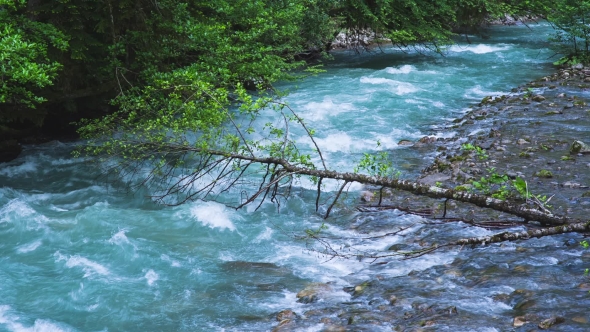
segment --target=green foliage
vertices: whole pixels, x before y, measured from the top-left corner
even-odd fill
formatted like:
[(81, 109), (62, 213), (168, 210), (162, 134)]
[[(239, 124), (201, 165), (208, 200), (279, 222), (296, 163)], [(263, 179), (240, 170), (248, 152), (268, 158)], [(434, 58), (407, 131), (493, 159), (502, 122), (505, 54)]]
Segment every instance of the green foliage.
[(393, 177), (397, 178), (402, 174), (394, 168), (389, 155), (387, 152), (380, 152), (375, 154), (365, 153), (364, 152), (363, 156), (356, 167), (354, 169), (354, 173), (367, 172), (371, 176), (375, 176), (380, 178), (384, 178)]
[(542, 169), (535, 173), (535, 176), (543, 178), (552, 178), (553, 176), (552, 172), (548, 170)]
[(49, 57), (49, 48), (65, 51), (68, 47), (67, 37), (60, 31), (50, 24), (31, 21), (22, 13), (26, 1), (15, 1), (1, 0), (0, 6), (0, 27), (0, 104), (9, 104), (21, 110), (12, 112), (0, 111), (0, 124), (15, 121), (30, 120), (38, 124), (42, 122), (43, 118), (40, 113), (33, 110), (38, 105), (47, 99), (41, 93), (43, 89), (53, 84), (62, 65)]
[(588, 54), (590, 50), (590, 28), (588, 24), (590, 23), (590, 1), (586, 0), (559, 0), (555, 1), (535, 1), (542, 4), (539, 10), (545, 12), (548, 21), (555, 26), (556, 30), (551, 40), (559, 44), (561, 48), (566, 47), (566, 51), (560, 48), (560, 53), (566, 53), (566, 55), (554, 63), (556, 65), (575, 65), (579, 63), (588, 63), (590, 59)]
[(479, 180), (473, 181), (471, 183), (474, 189), (486, 195), (490, 195), (492, 197), (503, 200), (509, 197), (511, 193), (509, 185), (509, 180), (508, 176), (504, 174), (500, 174), (496, 172), (495, 168), (491, 168), (487, 170), (489, 174), (480, 178)]
[(477, 156), (479, 160), (484, 160), (488, 159), (489, 156), (488, 156), (486, 151), (480, 147), (478, 146), (474, 146), (473, 144), (469, 143), (464, 143), (466, 144), (462, 144), (461, 148), (465, 151), (475, 151), (476, 155)]

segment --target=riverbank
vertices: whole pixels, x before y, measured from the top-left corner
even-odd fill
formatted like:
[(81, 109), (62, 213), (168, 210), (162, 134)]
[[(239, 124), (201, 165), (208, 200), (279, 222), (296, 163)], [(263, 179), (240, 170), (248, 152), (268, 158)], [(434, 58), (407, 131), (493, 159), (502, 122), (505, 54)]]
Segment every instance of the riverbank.
[[(331, 306), (311, 305), (336, 290), (330, 284), (312, 284), (298, 293), (299, 301), (311, 306), (310, 310), (302, 309), (299, 315), (288, 308), (276, 314), (277, 325), (273, 331), (293, 331), (315, 326), (324, 331), (367, 331), (393, 328), (397, 331), (436, 330), (460, 326), (466, 330), (502, 330), (520, 328), (544, 328), (557, 323), (561, 329), (582, 331), (590, 327), (588, 320), (580, 311), (583, 306), (578, 294), (589, 288), (583, 277), (583, 271), (566, 271), (574, 258), (579, 262), (588, 262), (590, 254), (564, 249), (564, 243), (575, 248), (579, 239), (558, 236), (553, 246), (534, 249), (545, 253), (535, 254), (527, 243), (513, 243), (500, 245), (483, 254), (466, 248), (464, 256), (443, 267), (393, 278), (384, 273), (367, 280), (350, 276), (357, 283), (341, 290), (351, 295), (350, 301)], [(556, 213), (582, 219), (590, 213), (590, 155), (583, 150), (571, 150), (574, 141), (590, 142), (590, 112), (588, 95), (590, 90), (590, 68), (577, 66), (558, 70), (554, 73), (514, 89), (510, 93), (485, 97), (462, 117), (446, 125), (446, 130), (458, 133), (453, 138), (441, 138), (440, 132), (414, 142), (405, 141), (405, 148), (439, 152), (434, 162), (424, 169), (419, 181), (447, 188), (463, 187), (467, 190), (502, 193), (502, 187), (518, 178), (525, 180), (530, 193), (545, 197), (545, 207)], [(439, 201), (390, 191), (381, 207), (376, 207), (377, 196), (363, 195), (362, 211), (376, 212), (395, 207), (401, 207), (429, 218), (441, 217), (445, 213), (446, 220), (497, 232), (501, 229), (519, 227), (539, 227), (534, 223), (526, 224), (517, 218), (492, 211), (475, 209), (465, 204), (450, 202), (445, 206)], [(489, 320), (457, 308), (461, 303), (445, 297), (447, 292), (439, 290), (446, 280), (462, 280), (459, 284), (471, 284), (468, 288), (479, 288), (489, 301), (490, 312), (482, 314), (496, 316), (497, 324), (490, 327)], [(551, 290), (553, 298), (545, 298), (539, 293), (537, 268), (524, 262), (553, 255), (558, 249), (573, 258), (556, 258), (564, 272), (548, 283), (567, 283), (568, 292)], [(423, 279), (425, 296), (421, 301), (411, 300), (417, 295), (404, 291), (400, 279)], [(495, 278), (517, 279), (514, 285), (528, 283), (528, 287), (499, 291), (489, 287), (504, 282)], [(521, 257), (520, 262), (492, 262), (500, 258), (487, 257), (508, 249)], [(411, 240), (405, 244), (394, 244), (389, 250), (409, 250), (429, 244)], [(391, 223), (381, 222), (369, 227), (374, 232), (391, 232)], [(543, 308), (543, 303), (548, 300), (569, 304), (558, 309)], [(504, 183), (489, 183), (487, 188), (477, 187), (492, 177), (502, 177)], [(376, 261), (373, 270), (380, 270), (396, 261)], [(485, 265), (482, 272), (479, 266), (473, 270), (473, 264)], [(495, 312), (498, 306), (503, 309), (502, 315)]]

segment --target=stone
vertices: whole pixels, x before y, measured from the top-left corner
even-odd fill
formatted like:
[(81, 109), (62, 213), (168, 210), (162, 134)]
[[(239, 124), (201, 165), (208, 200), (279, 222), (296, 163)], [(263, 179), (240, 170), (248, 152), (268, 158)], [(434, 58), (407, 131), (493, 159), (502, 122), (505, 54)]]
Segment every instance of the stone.
[(417, 142), (424, 144), (432, 143), (436, 142), (437, 138), (433, 136), (425, 136), (418, 140), (420, 141)]
[(286, 309), (286, 310), (281, 311), (277, 314), (276, 319), (276, 320), (280, 322), (287, 319), (291, 320), (296, 318), (297, 314), (290, 309)]
[(398, 143), (399, 146), (409, 146), (414, 145), (414, 143), (408, 140), (400, 140)]
[(520, 327), (526, 324), (527, 322), (525, 316), (518, 316), (514, 318), (513, 322), (513, 326), (516, 327)]
[(441, 173), (436, 173), (424, 177), (418, 180), (418, 182), (424, 184), (432, 186), (434, 185), (438, 182), (443, 182), (447, 181), (451, 179), (451, 176)]
[(540, 95), (534, 95), (531, 99), (536, 102), (541, 102), (543, 101), (547, 99), (544, 96)]
[(566, 188), (579, 188), (581, 185), (579, 183), (568, 181), (565, 182), (561, 185)]
[(361, 201), (366, 202), (370, 202), (372, 201), (374, 197), (374, 193), (370, 191), (363, 191), (361, 194)]
[(391, 295), (389, 298), (389, 304), (391, 305), (395, 305), (395, 303), (396, 303), (398, 299), (395, 295)]
[(534, 306), (536, 303), (536, 301), (531, 299), (524, 299), (516, 304), (513, 308), (515, 310), (525, 310), (529, 308)]
[(538, 327), (541, 329), (546, 329), (550, 328), (555, 325), (565, 322), (565, 319), (562, 317), (552, 317), (550, 318), (545, 320), (540, 323), (539, 323)]
[(296, 298), (298, 299), (297, 302), (306, 304), (313, 303), (317, 301), (324, 296), (324, 295), (332, 290), (331, 286), (327, 284), (323, 283), (311, 283), (302, 290), (296, 294)]
[(588, 319), (585, 317), (577, 316), (579, 317), (574, 317), (571, 319), (575, 322), (582, 324), (586, 324), (588, 323)]
[(590, 153), (590, 146), (583, 142), (579, 140), (575, 140), (572, 144), (569, 151), (570, 154), (586, 154)]
[(364, 291), (370, 284), (369, 282), (364, 282), (361, 284), (357, 285), (354, 287), (354, 291), (353, 295), (356, 296), (357, 296), (363, 293)]
[(518, 139), (517, 142), (517, 144), (521, 145), (525, 144), (529, 144), (530, 143), (526, 140), (521, 138), (522, 139)]
[(584, 66), (582, 63), (577, 63), (579, 64), (572, 65), (571, 69), (572, 67), (572, 69), (581, 70), (585, 67)]

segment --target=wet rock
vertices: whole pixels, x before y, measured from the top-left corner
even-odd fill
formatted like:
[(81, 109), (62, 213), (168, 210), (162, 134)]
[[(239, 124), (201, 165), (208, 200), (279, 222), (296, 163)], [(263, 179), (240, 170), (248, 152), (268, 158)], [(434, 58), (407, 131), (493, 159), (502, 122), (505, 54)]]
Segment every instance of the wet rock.
[(323, 332), (343, 332), (347, 331), (346, 327), (337, 325), (328, 325), (324, 327)]
[(285, 332), (292, 331), (294, 330), (296, 325), (294, 321), (289, 319), (286, 319), (282, 321), (271, 331), (274, 332)]
[(581, 184), (575, 182), (567, 181), (562, 184), (563, 187), (568, 188), (580, 188), (581, 186)]
[(361, 295), (364, 291), (370, 284), (369, 282), (363, 282), (363, 283), (354, 287), (354, 291), (353, 296), (357, 296)]
[(398, 299), (395, 295), (391, 295), (389, 298), (389, 304), (391, 305), (395, 305), (395, 303), (396, 303)]
[(521, 138), (522, 139), (518, 139), (517, 141), (517, 144), (521, 145), (528, 144), (530, 143), (526, 140)]
[(410, 146), (415, 144), (411, 141), (407, 140), (400, 140), (398, 143), (398, 145), (403, 146)]
[(542, 178), (551, 178), (553, 177), (553, 173), (551, 171), (543, 169), (542, 169), (538, 171), (533, 175)]
[(483, 98), (480, 103), (480, 106), (490, 103), (493, 99), (493, 96), (487, 96)]
[(524, 325), (528, 322), (525, 317), (526, 316), (518, 316), (514, 318), (513, 322), (513, 326), (516, 327), (520, 327)]
[(296, 301), (304, 304), (313, 303), (317, 301), (324, 296), (324, 295), (332, 290), (331, 286), (327, 284), (323, 283), (311, 283), (302, 290), (298, 292), (296, 296), (298, 300)]
[(541, 95), (534, 95), (531, 99), (536, 102), (541, 102), (546, 100), (547, 99), (543, 96)]
[(582, 317), (578, 316), (579, 317), (574, 317), (571, 319), (575, 322), (582, 324), (586, 324), (588, 323), (588, 319), (586, 317)]
[(546, 329), (550, 328), (555, 325), (565, 322), (565, 319), (562, 317), (552, 317), (541, 322), (538, 326), (541, 329)]
[(421, 138), (420, 138), (418, 142), (423, 144), (427, 144), (436, 142), (437, 138), (433, 136), (425, 136)]
[(529, 308), (534, 306), (536, 303), (536, 301), (531, 299), (524, 299), (516, 304), (513, 308), (515, 310), (525, 310)]
[(441, 173), (436, 173), (424, 177), (418, 180), (419, 183), (421, 183), (432, 186), (434, 185), (438, 182), (443, 182), (447, 181), (451, 179), (451, 176)]
[(361, 194), (361, 201), (366, 202), (370, 202), (372, 201), (374, 197), (374, 193), (370, 191), (363, 191)]
[(280, 311), (276, 316), (276, 320), (280, 322), (287, 319), (293, 320), (294, 319), (297, 317), (296, 313), (294, 312), (290, 309), (285, 309), (287, 310)]
[(589, 146), (585, 143), (579, 140), (575, 140), (572, 144), (569, 151), (570, 154), (578, 154), (580, 153), (585, 154), (590, 153), (590, 146)]

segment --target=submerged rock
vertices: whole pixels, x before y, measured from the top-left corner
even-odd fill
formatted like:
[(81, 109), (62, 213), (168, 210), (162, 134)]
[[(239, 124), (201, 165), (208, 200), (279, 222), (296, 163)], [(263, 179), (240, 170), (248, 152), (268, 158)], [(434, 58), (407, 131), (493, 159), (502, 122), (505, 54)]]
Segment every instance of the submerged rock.
[(516, 327), (520, 327), (528, 323), (525, 317), (526, 316), (518, 316), (514, 318), (513, 322), (513, 326)]
[(541, 329), (547, 329), (555, 325), (565, 322), (565, 319), (562, 317), (552, 317), (541, 322), (538, 326)]
[(327, 293), (333, 291), (330, 285), (323, 283), (311, 283), (302, 290), (298, 292), (296, 296), (298, 300), (296, 301), (304, 304), (313, 303), (317, 301), (321, 298)]

